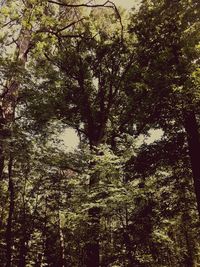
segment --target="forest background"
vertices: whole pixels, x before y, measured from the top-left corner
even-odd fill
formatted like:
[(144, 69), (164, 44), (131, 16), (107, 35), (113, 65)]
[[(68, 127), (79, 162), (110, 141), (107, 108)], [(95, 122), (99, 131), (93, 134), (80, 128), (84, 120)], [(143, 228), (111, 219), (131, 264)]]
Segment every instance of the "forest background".
[[(44, 266), (59, 267), (196, 267), (200, 265), (199, 219), (200, 213), (200, 135), (199, 131), (200, 115), (200, 30), (200, 2), (196, 0), (157, 0), (129, 1), (125, 2), (127, 10), (118, 6), (121, 1), (19, 0), (1, 0), (0, 8), (0, 199), (0, 266), (7, 267)], [(76, 139), (70, 148), (70, 141), (72, 137)]]

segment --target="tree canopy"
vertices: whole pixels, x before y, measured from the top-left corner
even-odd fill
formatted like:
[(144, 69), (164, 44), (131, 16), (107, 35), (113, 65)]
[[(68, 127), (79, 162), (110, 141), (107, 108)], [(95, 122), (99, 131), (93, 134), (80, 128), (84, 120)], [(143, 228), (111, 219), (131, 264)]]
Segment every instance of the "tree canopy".
[[(200, 3), (196, 0), (143, 0), (139, 5), (128, 11), (115, 5), (112, 1), (98, 2), (94, 1), (46, 0), (8, 0), (0, 2), (0, 23), (1, 27), (0, 42), (0, 228), (0, 260), (3, 267), (135, 267), (197, 267), (200, 263), (200, 135), (199, 131), (200, 117), (199, 103), (200, 99), (200, 34), (199, 30), (200, 18)], [(72, 150), (66, 149), (71, 140), (62, 140), (61, 134), (71, 128), (79, 140), (77, 147)], [(160, 134), (158, 138), (153, 137), (157, 130)]]

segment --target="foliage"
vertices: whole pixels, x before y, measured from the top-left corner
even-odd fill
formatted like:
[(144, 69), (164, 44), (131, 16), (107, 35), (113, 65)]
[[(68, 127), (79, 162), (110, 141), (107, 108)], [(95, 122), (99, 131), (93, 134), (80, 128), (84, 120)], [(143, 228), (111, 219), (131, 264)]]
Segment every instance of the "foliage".
[[(199, 2), (195, 0), (170, 1), (166, 0), (143, 0), (139, 9), (134, 9), (128, 14), (114, 5), (110, 0), (100, 6), (90, 1), (85, 4), (80, 1), (16, 0), (0, 2), (0, 23), (2, 30), (0, 37), (0, 84), (1, 90), (0, 119), (0, 257), (2, 266), (9, 267), (41, 266), (104, 267), (194, 267), (200, 263), (199, 237), (200, 171), (198, 162), (200, 157), (199, 130), (199, 54), (200, 50), (199, 19)], [(60, 133), (68, 127), (73, 128), (81, 140), (74, 151), (66, 151), (60, 139)], [(143, 140), (155, 129), (163, 130), (163, 137), (148, 143)]]

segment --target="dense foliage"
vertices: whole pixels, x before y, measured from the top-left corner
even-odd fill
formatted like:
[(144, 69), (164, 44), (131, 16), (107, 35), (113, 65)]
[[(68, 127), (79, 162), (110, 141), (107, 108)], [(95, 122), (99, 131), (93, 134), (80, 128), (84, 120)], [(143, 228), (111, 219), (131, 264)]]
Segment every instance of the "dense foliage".
[[(0, 266), (5, 267), (43, 267), (196, 267), (200, 265), (200, 135), (199, 131), (200, 117), (200, 67), (200, 4), (198, 0), (145, 0), (129, 12), (115, 6), (111, 0), (97, 5), (95, 1), (45, 0), (7, 0), (0, 2), (0, 23), (1, 27), (0, 42), (0, 98)], [(78, 146), (71, 151), (64, 146), (70, 144), (70, 140), (61, 140), (62, 133), (71, 128), (79, 138)]]

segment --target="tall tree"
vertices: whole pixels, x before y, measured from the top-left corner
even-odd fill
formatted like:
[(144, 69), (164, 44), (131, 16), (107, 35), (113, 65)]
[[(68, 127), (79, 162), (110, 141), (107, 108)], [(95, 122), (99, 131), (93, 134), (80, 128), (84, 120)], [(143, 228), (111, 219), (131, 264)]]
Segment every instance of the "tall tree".
[[(135, 24), (132, 29), (137, 36), (138, 40), (138, 64), (141, 68), (140, 78), (144, 83), (143, 91), (147, 100), (144, 104), (144, 111), (146, 124), (150, 123), (154, 127), (160, 127), (164, 129), (178, 126), (185, 129), (187, 135), (188, 149), (191, 161), (191, 167), (193, 174), (194, 186), (196, 194), (198, 210), (200, 214), (200, 171), (198, 162), (200, 150), (198, 124), (197, 116), (199, 112), (197, 94), (198, 88), (194, 86), (194, 74), (196, 71), (199, 58), (199, 51), (198, 47), (199, 39), (199, 35), (197, 29), (199, 14), (199, 5), (198, 1), (177, 1), (173, 2), (165, 1), (144, 1), (138, 14), (135, 18)], [(154, 106), (149, 113), (147, 109), (152, 103), (151, 98), (154, 98)]]
[[(124, 83), (123, 79), (132, 64), (132, 57), (128, 58), (128, 54), (129, 50), (123, 38), (123, 29), (119, 19), (119, 15), (109, 11), (95, 10), (91, 12), (90, 21), (85, 22), (79, 31), (84, 31), (83, 37), (72, 41), (62, 37), (55, 53), (46, 55), (48, 63), (47, 77), (44, 71), (42, 61), (38, 60), (36, 64), (38, 73), (35, 72), (35, 75), (41, 74), (40, 69), (42, 70), (44, 77), (50, 80), (51, 84), (47, 83), (49, 89), (57, 87), (58, 91), (50, 95), (48, 90), (49, 102), (55, 115), (80, 132), (85, 140), (89, 144), (91, 151), (95, 151), (97, 147), (104, 143), (110, 143), (112, 136), (112, 132), (117, 126), (116, 122), (124, 108), (123, 89)], [(99, 231), (100, 211), (98, 207), (94, 207), (89, 210), (89, 231), (91, 234), (91, 240), (88, 244), (86, 250), (86, 266), (99, 266)], [(90, 179), (90, 190), (96, 190), (100, 181), (100, 177), (98, 173), (94, 173)], [(43, 89), (35, 93), (45, 97), (45, 81), (36, 87)], [(111, 19), (115, 22), (116, 28), (109, 32), (107, 29), (111, 23)], [(96, 164), (94, 161), (90, 167)], [(37, 101), (37, 105), (41, 105)], [(43, 117), (45, 121), (45, 113)], [(109, 125), (112, 124), (113, 129)], [(96, 20), (99, 16), (99, 21)]]

